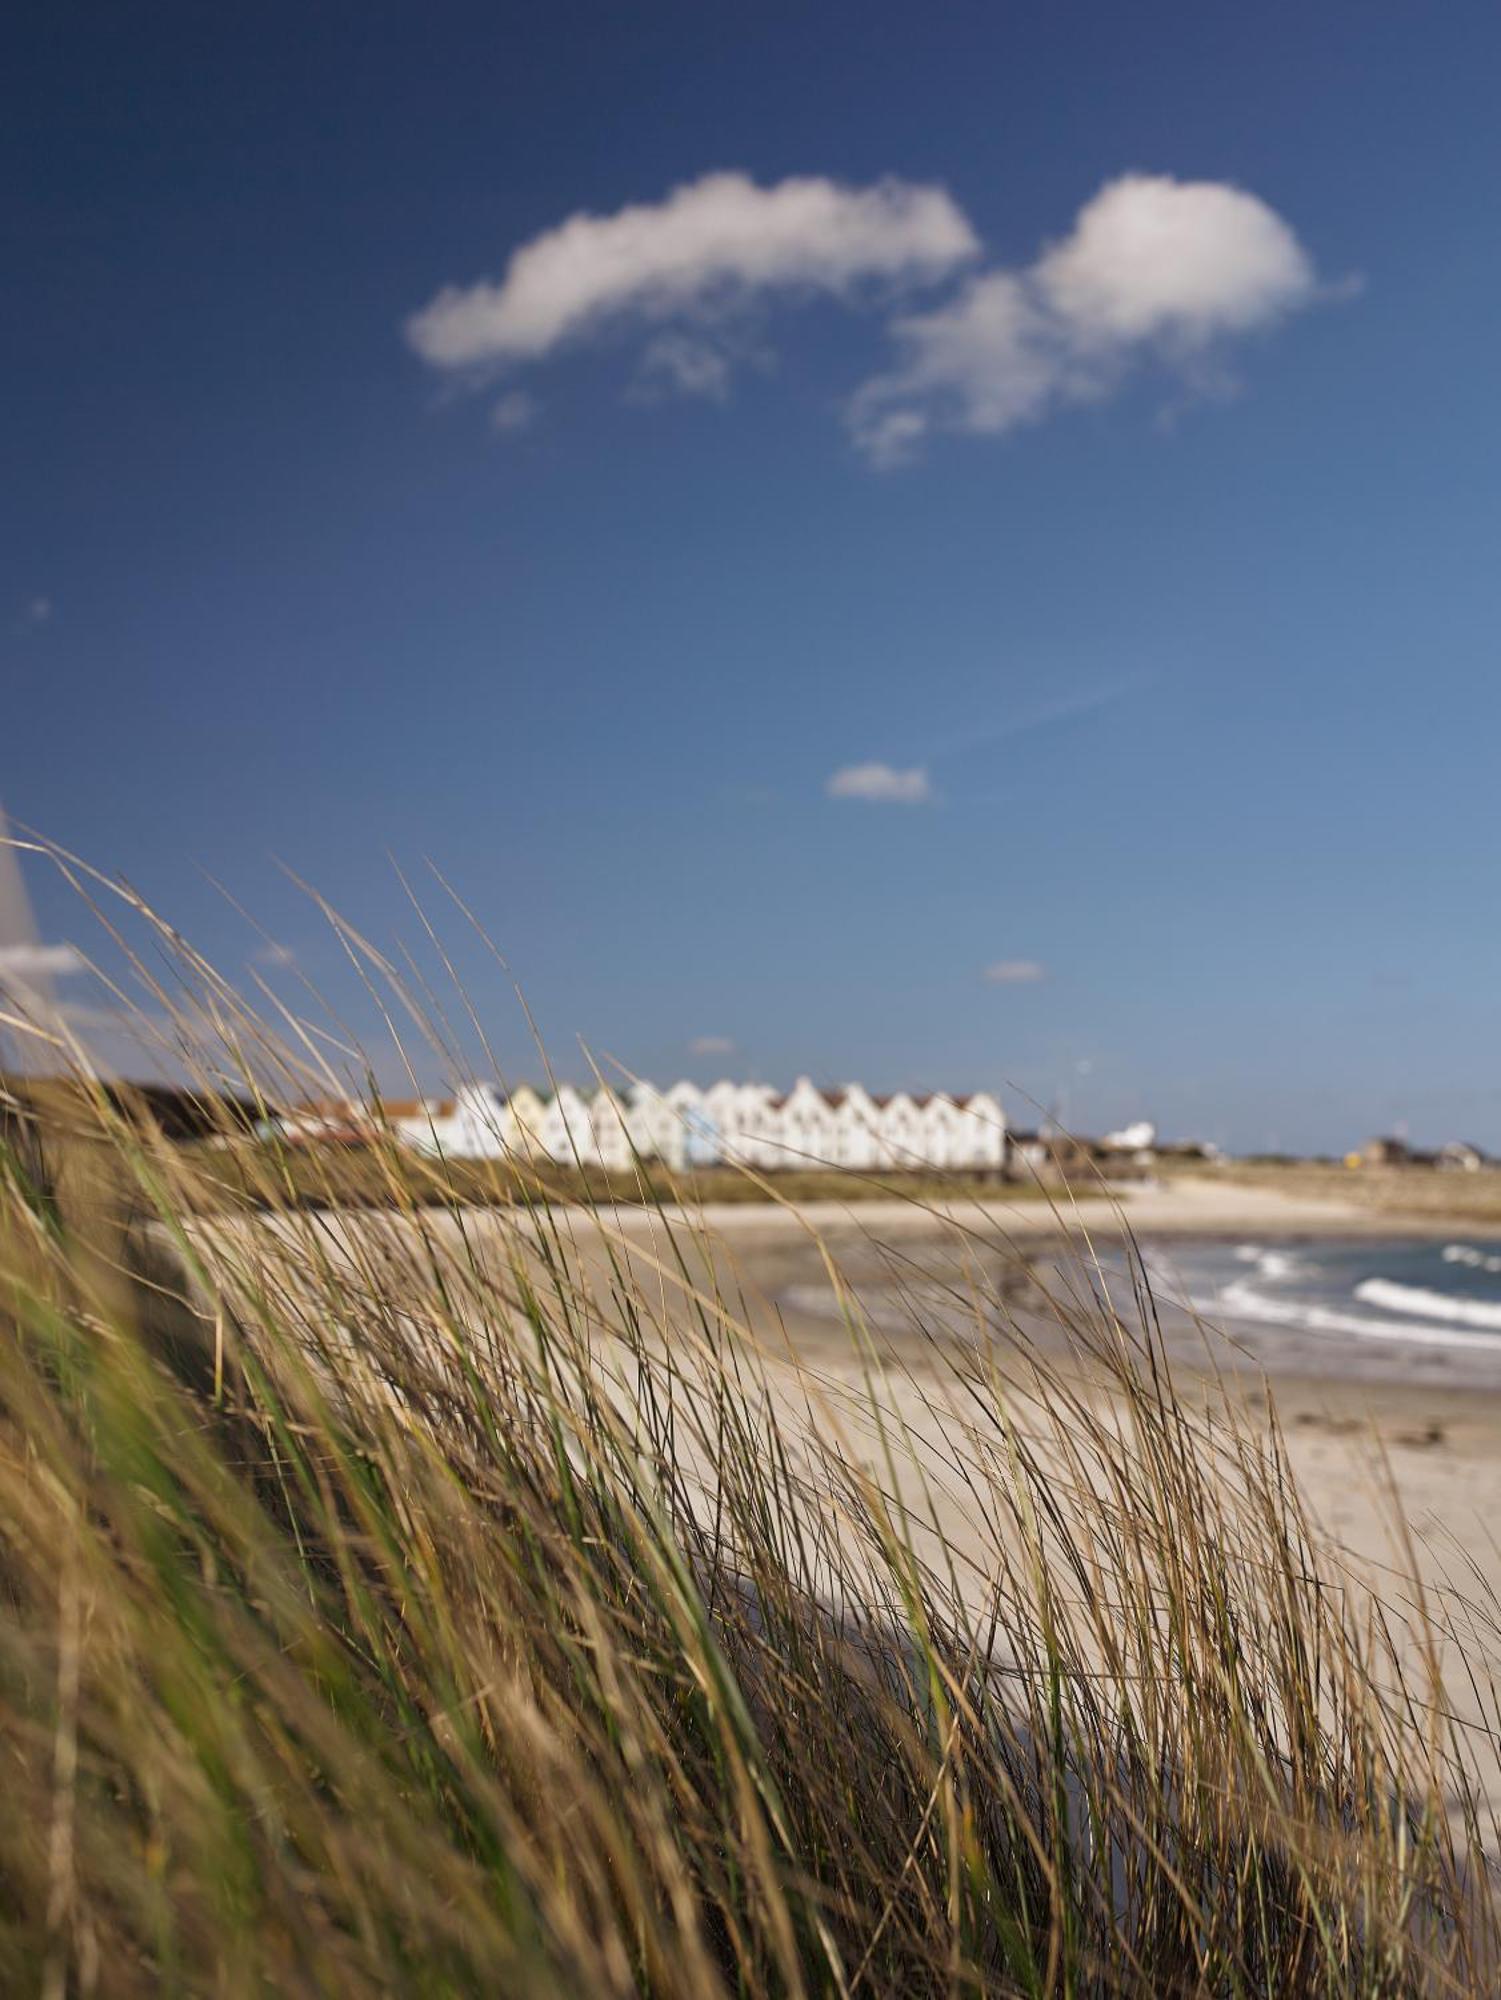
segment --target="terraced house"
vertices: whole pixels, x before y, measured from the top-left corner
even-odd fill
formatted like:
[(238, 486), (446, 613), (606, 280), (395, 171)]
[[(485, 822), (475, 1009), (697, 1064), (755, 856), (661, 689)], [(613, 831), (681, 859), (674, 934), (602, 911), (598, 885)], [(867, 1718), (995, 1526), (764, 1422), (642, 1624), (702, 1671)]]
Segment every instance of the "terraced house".
[(989, 1092), (873, 1095), (857, 1082), (827, 1090), (804, 1076), (783, 1096), (768, 1085), (721, 1080), (705, 1088), (684, 1080), (663, 1089), (647, 1082), (583, 1090), (567, 1083), (545, 1092), (524, 1084), (508, 1094), (494, 1085), (466, 1083), (451, 1098), (385, 1107), (384, 1123), (412, 1147), (456, 1157), (515, 1158), (625, 1170), (636, 1160), (658, 1161), (675, 1171), (734, 1162), (761, 1170), (833, 1167), (853, 1171), (900, 1170), (999, 1172), (1007, 1161), (1006, 1123), (1001, 1101)]

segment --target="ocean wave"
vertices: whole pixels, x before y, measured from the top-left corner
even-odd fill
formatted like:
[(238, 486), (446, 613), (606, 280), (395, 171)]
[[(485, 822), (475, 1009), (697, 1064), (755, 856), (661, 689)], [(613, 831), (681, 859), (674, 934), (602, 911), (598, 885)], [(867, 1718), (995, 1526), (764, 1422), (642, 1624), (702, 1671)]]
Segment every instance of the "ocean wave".
[(1487, 1252), (1473, 1245), (1461, 1244), (1450, 1244), (1443, 1247), (1441, 1254), (1444, 1261), (1492, 1273), (1501, 1272), (1501, 1255)]
[(1262, 1278), (1274, 1282), (1288, 1279), (1298, 1274), (1302, 1267), (1297, 1259), (1285, 1251), (1269, 1249), (1258, 1244), (1243, 1244), (1234, 1251), (1236, 1261), (1254, 1266)]
[(1501, 1302), (1467, 1299), (1421, 1287), (1408, 1286), (1392, 1280), (1372, 1278), (1356, 1286), (1354, 1295), (1363, 1302), (1396, 1312), (1415, 1314), (1423, 1318), (1443, 1320), (1466, 1326), (1501, 1330)]
[(1357, 1337), (1422, 1346), (1459, 1348), (1469, 1351), (1501, 1349), (1501, 1332), (1492, 1334), (1439, 1327), (1419, 1321), (1382, 1320), (1286, 1298), (1270, 1298), (1247, 1283), (1235, 1283), (1221, 1290), (1214, 1299), (1193, 1301), (1195, 1309), (1208, 1316), (1227, 1315), (1316, 1332), (1347, 1333)]

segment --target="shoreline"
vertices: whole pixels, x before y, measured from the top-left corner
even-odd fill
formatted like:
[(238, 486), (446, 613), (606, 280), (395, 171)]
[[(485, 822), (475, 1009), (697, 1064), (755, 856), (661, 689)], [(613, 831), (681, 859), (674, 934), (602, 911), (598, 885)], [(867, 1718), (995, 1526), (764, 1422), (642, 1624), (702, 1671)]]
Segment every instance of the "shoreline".
[(729, 1247), (750, 1242), (796, 1241), (814, 1234), (838, 1240), (850, 1234), (877, 1239), (958, 1231), (990, 1240), (999, 1247), (1092, 1237), (1154, 1241), (1170, 1238), (1231, 1241), (1268, 1233), (1280, 1240), (1381, 1239), (1443, 1240), (1452, 1238), (1501, 1243), (1501, 1224), (1479, 1225), (1461, 1212), (1401, 1212), (1272, 1189), (1194, 1178), (1161, 1183), (1122, 1184), (1107, 1191), (1075, 1195), (1061, 1189), (1056, 1202), (1034, 1193), (1023, 1201), (967, 1196), (937, 1204), (899, 1198), (840, 1201), (729, 1203), (642, 1208), (622, 1205), (609, 1212), (622, 1229), (668, 1223), (705, 1228)]

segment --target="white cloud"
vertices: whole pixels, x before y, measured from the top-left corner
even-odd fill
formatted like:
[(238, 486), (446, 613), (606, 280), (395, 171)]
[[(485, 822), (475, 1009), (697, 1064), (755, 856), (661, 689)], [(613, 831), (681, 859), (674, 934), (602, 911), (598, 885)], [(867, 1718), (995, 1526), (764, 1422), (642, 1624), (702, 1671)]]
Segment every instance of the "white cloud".
[(295, 951), (287, 945), (272, 941), (258, 948), (253, 955), (255, 963), (276, 968), (287, 968), (296, 964), (297, 960)]
[(87, 961), (77, 949), (67, 944), (52, 945), (27, 942), (0, 947), (0, 979), (8, 975), (20, 979), (31, 979), (74, 975), (88, 970)]
[(1288, 225), (1259, 198), (1223, 183), (1178, 181), (1168, 176), (1128, 175), (1106, 185), (1080, 212), (1070, 237), (1050, 250), (1033, 267), (1038, 287), (1056, 314), (1086, 341), (1131, 341), (1171, 336), (1195, 346), (1219, 333), (1249, 331), (1308, 301), (1316, 287), (1312, 264)]
[(1259, 198), (1224, 184), (1130, 174), (1108, 184), (1083, 207), (1068, 238), (1046, 250), (1027, 269), (982, 272), (941, 308), (893, 321), (898, 365), (864, 384), (851, 400), (847, 416), (856, 444), (876, 466), (899, 464), (933, 428), (997, 435), (1060, 407), (1109, 395), (1133, 365), (1150, 356), (1192, 378), (1224, 338), (1265, 327), (1313, 300), (1319, 291), (1312, 263), (1288, 225)]
[(497, 433), (514, 434), (529, 428), (540, 412), (541, 406), (535, 398), (524, 390), (513, 390), (500, 397), (491, 410), (491, 426)]
[(1046, 977), (1046, 968), (1039, 962), (1028, 960), (1003, 960), (991, 964), (984, 969), (983, 978), (988, 983), (1005, 985), (1037, 983)]
[(930, 802), (933, 796), (927, 768), (923, 766), (901, 769), (882, 762), (870, 762), (839, 768), (827, 779), (825, 789), (828, 796), (838, 799), (854, 799), (872, 803), (914, 805)]
[(930, 430), (929, 418), (923, 411), (913, 408), (880, 408), (881, 395), (862, 391), (852, 406), (851, 425), (859, 447), (874, 466), (885, 469), (906, 463), (913, 457)]
[(689, 1045), (690, 1053), (699, 1056), (733, 1053), (736, 1047), (735, 1042), (729, 1037), (710, 1034), (694, 1038)]
[[(1130, 173), (1107, 183), (1081, 208), (1068, 234), (1024, 265), (963, 272), (981, 250), (970, 221), (944, 188), (889, 178), (862, 188), (811, 175), (762, 186), (741, 172), (711, 172), (660, 199), (601, 214), (579, 212), (513, 250), (499, 279), (446, 287), (405, 323), (408, 342), (431, 367), (458, 379), (539, 363), (567, 344), (627, 328), (643, 341), (631, 395), (646, 402), (669, 392), (723, 402), (736, 368), (767, 353), (745, 339), (755, 305), (821, 296), (854, 306), (948, 280), (954, 288), (933, 310), (900, 310), (890, 321), (894, 360), (855, 391), (845, 413), (855, 444), (873, 465), (894, 466), (913, 456), (936, 431), (996, 435), (1115, 391), (1133, 368), (1150, 360), (1195, 396), (1234, 386), (1223, 357), (1227, 345), (1330, 293), (1289, 225), (1259, 197), (1225, 183)], [(494, 406), (495, 428), (516, 431), (534, 419), (538, 407), (518, 389)]]
[(728, 395), (731, 367), (729, 357), (706, 340), (678, 332), (665, 332), (649, 342), (641, 357), (641, 381), (648, 391), (669, 388), (683, 395), (723, 402)]
[(768, 290), (849, 297), (870, 280), (906, 284), (943, 278), (979, 249), (967, 219), (944, 189), (887, 179), (866, 188), (851, 188), (821, 176), (790, 178), (763, 188), (741, 172), (715, 172), (675, 189), (661, 202), (633, 204), (606, 216), (580, 212), (513, 251), (501, 281), (446, 287), (405, 325), (410, 344), (433, 367), (449, 370), (537, 361), (566, 341), (628, 315), (651, 322), (711, 312)]

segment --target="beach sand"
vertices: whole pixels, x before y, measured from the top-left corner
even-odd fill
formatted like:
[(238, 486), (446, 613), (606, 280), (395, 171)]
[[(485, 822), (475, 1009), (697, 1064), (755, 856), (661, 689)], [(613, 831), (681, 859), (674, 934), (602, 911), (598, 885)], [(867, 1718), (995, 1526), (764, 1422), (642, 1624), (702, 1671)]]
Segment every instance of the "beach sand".
[[(1501, 1593), (1501, 1365), (1494, 1381), (1454, 1380), (1448, 1355), (1363, 1350), (1338, 1375), (1322, 1370), (1305, 1337), (1261, 1327), (1253, 1353), (1240, 1363), (1249, 1403), (1256, 1405), (1263, 1377), (1273, 1397), (1300, 1483), (1314, 1516), (1347, 1550), (1379, 1572), (1404, 1560), (1401, 1535), (1414, 1536), (1426, 1575), (1435, 1579), (1480, 1571)], [(1079, 1287), (1089, 1245), (1117, 1247), (1128, 1229), (1140, 1244), (1166, 1252), (1178, 1239), (1270, 1240), (1475, 1234), (1461, 1217), (1394, 1218), (1354, 1205), (1205, 1180), (1146, 1187), (1057, 1204), (956, 1203), (945, 1219), (899, 1204), (822, 1205), (793, 1215), (725, 1207), (704, 1218), (754, 1292), (781, 1297), (780, 1315), (795, 1349), (838, 1371), (848, 1339), (828, 1315), (787, 1304), (789, 1265), (802, 1262), (809, 1227), (852, 1264), (870, 1239), (903, 1245), (920, 1261), (923, 1245), (939, 1245), (953, 1228), (1035, 1259), (1046, 1252), (1045, 1279)], [(1168, 1344), (1179, 1372), (1237, 1365), (1221, 1344), (1206, 1356), (1199, 1336), (1165, 1316)], [(1046, 1321), (1021, 1306), (1028, 1327), (1046, 1342)], [(1054, 1255), (1065, 1234), (1072, 1247)]]
[[(960, 1198), (940, 1210), (901, 1200), (789, 1205), (736, 1203), (675, 1212), (620, 1206), (603, 1225), (584, 1210), (567, 1211), (564, 1226), (601, 1291), (609, 1286), (604, 1238), (631, 1255), (639, 1279), (659, 1287), (670, 1318), (680, 1252), (698, 1277), (709, 1260), (766, 1351), (855, 1391), (860, 1363), (835, 1305), (826, 1266), (830, 1257), (859, 1292), (863, 1280), (888, 1278), (893, 1257), (902, 1278), (935, 1272), (961, 1290), (960, 1267), (973, 1258), (994, 1282), (997, 1270), (1033, 1266), (1052, 1290), (1088, 1294), (1091, 1253), (1119, 1256), (1126, 1235), (1169, 1259), (1173, 1242), (1216, 1237), (1225, 1241), (1475, 1234), (1456, 1217), (1393, 1218), (1355, 1205), (1221, 1182), (1207, 1176), (1048, 1201)], [(1175, 1373), (1186, 1383), (1219, 1369), (1238, 1374), (1249, 1410), (1264, 1410), (1267, 1392), (1274, 1401), (1307, 1502), (1316, 1520), (1376, 1576), (1404, 1562), (1403, 1537), (1411, 1536), (1426, 1578), (1480, 1577), (1501, 1596), (1501, 1359), (1491, 1356), (1486, 1376), (1464, 1380), (1450, 1353), (1389, 1351), (1377, 1343), (1339, 1346), (1339, 1372), (1325, 1370), (1307, 1336), (1262, 1327), (1244, 1354), (1228, 1338), (1207, 1345), (1199, 1328), (1165, 1312), (1163, 1334)], [(1022, 1282), (1011, 1309), (1041, 1347), (1057, 1344), (1048, 1313)], [(502, 1238), (514, 1225), (503, 1211), (469, 1211), (463, 1226), (471, 1242)], [(900, 1365), (923, 1366), (923, 1342), (893, 1319), (881, 1331)], [(349, 1213), (324, 1219), (330, 1232), (368, 1230), (372, 1218)], [(958, 1338), (972, 1338), (973, 1317), (962, 1298), (948, 1309)]]
[[(611, 1259), (628, 1259), (637, 1285), (660, 1298), (660, 1326), (689, 1325), (684, 1282), (726, 1299), (771, 1361), (767, 1378), (788, 1428), (833, 1426), (873, 1462), (876, 1448), (864, 1399), (870, 1374), (835, 1300), (829, 1261), (862, 1299), (867, 1289), (889, 1301), (893, 1273), (939, 1303), (922, 1321), (941, 1327), (937, 1346), (898, 1312), (877, 1320), (879, 1396), (896, 1416), (943, 1447), (930, 1397), (946, 1393), (943, 1340), (974, 1344), (977, 1319), (965, 1303), (963, 1271), (972, 1264), (1001, 1288), (1024, 1336), (1058, 1360), (1068, 1349), (1030, 1271), (1052, 1290), (1090, 1297), (1093, 1249), (1119, 1258), (1125, 1236), (1168, 1256), (1175, 1240), (1284, 1241), (1365, 1236), (1475, 1234), (1455, 1218), (1396, 1219), (1344, 1204), (1203, 1180), (1060, 1203), (959, 1200), (941, 1212), (902, 1202), (821, 1203), (800, 1209), (745, 1203), (671, 1215), (625, 1206), (599, 1217), (579, 1209), (554, 1217), (591, 1289), (608, 1296)], [(1226, 1372), (1249, 1425), (1269, 1427), (1274, 1407), (1310, 1517), (1339, 1548), (1350, 1572), (1401, 1614), (1413, 1603), (1413, 1580), (1456, 1605), (1478, 1605), (1483, 1674), (1478, 1691), (1456, 1674), (1449, 1695), (1462, 1726), (1480, 1742), (1493, 1675), (1501, 1680), (1501, 1623), (1490, 1625), (1501, 1596), (1501, 1357), (1489, 1357), (1495, 1380), (1455, 1380), (1445, 1358), (1345, 1346), (1339, 1373), (1319, 1369), (1317, 1341), (1261, 1327), (1249, 1350), (1166, 1315), (1166, 1349), (1185, 1400), (1211, 1399)], [(966, 1495), (934, 1480), (925, 1540), (973, 1557), (977, 1587), (985, 1564)], [(462, 1223), (469, 1251), (488, 1242), (501, 1254), (519, 1225), (515, 1211), (467, 1211)], [(394, 1218), (345, 1213), (318, 1221), (329, 1239), (403, 1227)], [(1093, 1376), (1082, 1391), (1108, 1406), (1112, 1392)], [(1028, 1424), (1025, 1389), (1007, 1417)], [(1501, 1810), (1501, 1769), (1486, 1784)], [(993, 1335), (1004, 1362), (1007, 1334)]]
[[(1375, 1343), (1338, 1343), (1339, 1373), (1319, 1366), (1319, 1343), (1292, 1331), (1260, 1327), (1248, 1349), (1164, 1314), (1166, 1343), (1180, 1388), (1191, 1402), (1222, 1370), (1233, 1374), (1250, 1422), (1269, 1426), (1273, 1406), (1310, 1516), (1338, 1547), (1351, 1572), (1402, 1616), (1413, 1604), (1412, 1574), (1460, 1626), (1481, 1631), (1465, 1648), (1485, 1652), (1478, 1690), (1456, 1670), (1448, 1694), (1462, 1726), (1481, 1744), (1492, 1804), (1501, 1810), (1501, 1769), (1484, 1741), (1495, 1712), (1492, 1677), (1501, 1678), (1501, 1626), (1492, 1627), (1501, 1593), (1501, 1359), (1491, 1354), (1481, 1375), (1458, 1380), (1451, 1350), (1416, 1354)], [(730, 1206), (701, 1217), (721, 1247), (715, 1259), (744, 1286), (756, 1329), (770, 1349), (780, 1342), (827, 1387), (830, 1409), (859, 1405), (861, 1368), (811, 1237), (814, 1231), (859, 1287), (861, 1274), (887, 1269), (894, 1248), (905, 1275), (937, 1266), (950, 1279), (969, 1256), (1027, 1259), (1051, 1289), (1089, 1293), (1091, 1246), (1118, 1256), (1126, 1231), (1156, 1255), (1195, 1238), (1293, 1242), (1318, 1238), (1476, 1235), (1461, 1217), (1374, 1215), (1366, 1208), (1204, 1180), (1149, 1187), (1067, 1204), (960, 1202), (940, 1216), (900, 1203), (823, 1204), (794, 1213)], [(922, 1339), (893, 1318), (882, 1329), (894, 1363), (882, 1376), (882, 1395), (922, 1428), (923, 1377), (942, 1374)], [(938, 1484), (936, 1532), (962, 1550), (973, 1538), (964, 1494), (946, 1501)], [(1046, 1310), (1026, 1298), (1025, 1281), (1013, 1309), (1030, 1339), (1062, 1351)], [(624, 1216), (624, 1235), (652, 1234), (651, 1218)], [(959, 1303), (952, 1316), (962, 1330), (967, 1314)]]

